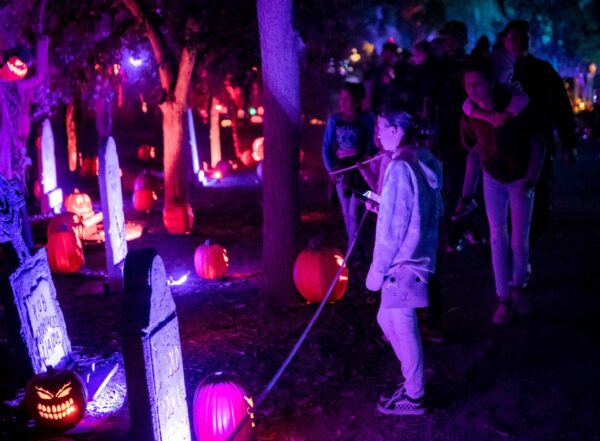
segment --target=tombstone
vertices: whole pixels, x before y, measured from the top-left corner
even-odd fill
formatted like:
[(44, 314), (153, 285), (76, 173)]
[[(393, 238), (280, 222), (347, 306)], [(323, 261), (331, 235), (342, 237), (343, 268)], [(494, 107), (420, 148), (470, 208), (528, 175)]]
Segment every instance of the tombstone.
[(130, 417), (133, 439), (141, 441), (191, 441), (178, 323), (175, 306), (166, 277), (163, 261), (155, 250), (149, 249), (132, 250), (125, 259), (125, 283), (123, 297), (122, 349), (127, 382)]
[(64, 367), (72, 363), (71, 346), (62, 312), (59, 305), (47, 260), (46, 249), (40, 249), (34, 256), (30, 256), (21, 236), (21, 220), (19, 216), (20, 206), (24, 203), (22, 194), (16, 181), (8, 181), (0, 176), (0, 245), (2, 249), (3, 269), (0, 275), (0, 291), (10, 332), (16, 344), (18, 355), (26, 376), (46, 371), (47, 366)]
[(62, 191), (57, 185), (57, 176), (55, 154), (55, 148), (54, 137), (51, 124), (49, 120), (45, 119), (42, 124), (42, 130), (40, 140), (39, 156), (40, 172), (40, 179), (42, 191), (41, 198), (41, 208), (43, 213), (53, 212), (59, 214), (63, 201), (63, 196)]
[(194, 122), (192, 109), (188, 107), (188, 123), (189, 141), (190, 151), (191, 149), (192, 167), (194, 176), (197, 178), (200, 171), (200, 167), (198, 150), (195, 127)]
[(112, 292), (120, 292), (123, 285), (123, 266), (127, 251), (127, 247), (120, 172), (119, 163), (115, 143), (112, 137), (108, 138), (101, 146), (99, 154), (99, 181), (105, 238), (105, 244), (108, 280), (108, 286)]

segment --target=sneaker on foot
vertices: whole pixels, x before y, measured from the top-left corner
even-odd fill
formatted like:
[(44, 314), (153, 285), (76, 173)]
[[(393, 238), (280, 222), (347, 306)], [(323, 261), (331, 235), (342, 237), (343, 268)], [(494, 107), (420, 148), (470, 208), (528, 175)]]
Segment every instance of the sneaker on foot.
[(467, 215), (471, 212), (478, 206), (475, 200), (471, 197), (461, 197), (458, 202), (454, 212), (451, 218), (452, 221), (457, 221), (461, 219)]
[(398, 389), (395, 390), (393, 394), (386, 393), (382, 393), (379, 398), (380, 403), (381, 402), (387, 402), (391, 400), (395, 399), (401, 396), (406, 392), (405, 387), (403, 382), (398, 384)]
[(493, 318), (493, 323), (498, 324), (504, 324), (508, 322), (512, 318), (513, 312), (512, 306), (510, 300), (502, 300), (494, 313)]
[(387, 415), (422, 415), (426, 413), (426, 409), (424, 405), (424, 397), (413, 399), (404, 393), (401, 395), (388, 401), (389, 402), (378, 403), (377, 408), (380, 413)]
[(515, 312), (520, 315), (525, 315), (530, 313), (532, 309), (532, 304), (529, 295), (522, 290), (516, 289), (511, 291), (512, 297), (512, 304)]

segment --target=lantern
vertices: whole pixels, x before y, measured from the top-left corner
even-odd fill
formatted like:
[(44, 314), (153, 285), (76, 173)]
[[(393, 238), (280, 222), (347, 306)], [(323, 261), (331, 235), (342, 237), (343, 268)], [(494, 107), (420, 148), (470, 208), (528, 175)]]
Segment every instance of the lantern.
[(137, 151), (137, 156), (139, 160), (144, 161), (149, 161), (155, 158), (156, 156), (156, 150), (154, 146), (146, 145), (148, 144), (142, 144), (144, 145), (140, 145)]
[(47, 428), (65, 431), (75, 426), (83, 419), (86, 410), (87, 392), (86, 386), (79, 375), (73, 371), (65, 369), (56, 370), (49, 366), (47, 372), (36, 375), (28, 382), (25, 394), (25, 403), (30, 416), (36, 421), (38, 425)]
[(81, 177), (97, 177), (99, 168), (97, 155), (92, 157), (86, 157), (81, 160), (79, 173)]
[(162, 183), (160, 179), (156, 177), (147, 170), (145, 170), (138, 174), (134, 182), (134, 191), (145, 190), (151, 190), (157, 193), (161, 191), (162, 187)]
[(5, 63), (0, 70), (0, 78), (6, 81), (14, 81), (23, 79), (27, 74), (28, 70), (28, 66), (23, 60), (16, 56), (11, 56)]
[(48, 227), (48, 242), (46, 246), (49, 266), (53, 272), (61, 274), (76, 273), (84, 266), (84, 258), (83, 247), (80, 234), (76, 230), (69, 221), (65, 222), (58, 222)]
[[(334, 248), (320, 246), (318, 242), (313, 240), (306, 249), (301, 252), (298, 256), (295, 263), (293, 272), (294, 282), (298, 290), (308, 303), (320, 303), (326, 294), (335, 276), (343, 262), (344, 258), (341, 252)], [(342, 298), (346, 290), (348, 282), (348, 270), (345, 265), (338, 279), (328, 300), (330, 302), (336, 302)]]
[(242, 154), (240, 158), (241, 162), (246, 166), (248, 167), (252, 166), (255, 162), (251, 150), (247, 150), (242, 153)]
[(64, 206), (67, 211), (78, 215), (83, 218), (87, 217), (93, 213), (92, 201), (89, 195), (85, 193), (80, 193), (78, 189), (75, 189), (73, 193), (71, 194), (65, 199)]
[(193, 226), (194, 218), (193, 211), (189, 203), (178, 200), (166, 202), (163, 211), (163, 222), (168, 232), (172, 234), (184, 234), (190, 232)]
[(237, 377), (231, 374), (227, 375), (218, 372), (203, 380), (197, 387), (195, 391), (193, 405), (193, 422), (195, 435), (198, 441), (228, 441), (239, 423), (249, 414), (250, 418), (238, 432), (233, 441), (246, 441), (250, 440), (252, 433), (253, 404)]
[(154, 203), (157, 199), (156, 193), (149, 189), (144, 189), (135, 191), (132, 198), (133, 202), (134, 209), (137, 211), (143, 211), (148, 212), (153, 208)]
[(211, 280), (219, 278), (223, 276), (227, 269), (229, 260), (228, 258), (227, 251), (219, 245), (215, 244), (211, 244), (208, 239), (204, 244), (199, 246), (196, 250), (194, 256), (194, 264), (196, 272), (202, 278)]

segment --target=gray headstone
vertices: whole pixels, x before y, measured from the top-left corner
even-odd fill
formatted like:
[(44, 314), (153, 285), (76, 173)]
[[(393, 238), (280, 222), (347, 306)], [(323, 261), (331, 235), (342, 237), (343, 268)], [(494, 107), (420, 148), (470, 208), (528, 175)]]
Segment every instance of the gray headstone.
[(53, 133), (51, 124), (49, 120), (45, 119), (42, 124), (42, 129), (40, 147), (40, 158), (41, 160), (40, 177), (42, 188), (42, 195), (41, 200), (42, 212), (46, 213), (52, 211), (56, 213), (60, 212), (63, 200), (62, 190), (57, 186), (57, 177), (55, 153), (55, 146)]
[(188, 108), (187, 116), (188, 118), (189, 145), (191, 153), (193, 173), (197, 179), (200, 170), (200, 166), (197, 141), (192, 109)]
[(46, 371), (47, 366), (62, 368), (70, 364), (72, 360), (71, 351), (71, 346), (62, 312), (60, 308), (47, 259), (46, 250), (42, 247), (34, 256), (26, 258), (8, 277), (0, 282), (3, 293), (3, 300), (12, 334), (21, 336), (17, 339), (18, 353), (22, 356), (26, 351), (27, 359), (23, 361), (32, 372), (37, 374)]
[(191, 441), (191, 435), (189, 422), (177, 316), (175, 306), (166, 277), (163, 261), (154, 249), (142, 249), (129, 252), (125, 264), (125, 283), (123, 295), (123, 311), (122, 346), (128, 392), (129, 408), (133, 439), (143, 441)]
[(127, 251), (127, 247), (120, 172), (119, 163), (115, 142), (110, 136), (99, 151), (99, 183), (104, 226), (108, 281), (111, 291), (121, 291), (123, 282), (123, 266)]

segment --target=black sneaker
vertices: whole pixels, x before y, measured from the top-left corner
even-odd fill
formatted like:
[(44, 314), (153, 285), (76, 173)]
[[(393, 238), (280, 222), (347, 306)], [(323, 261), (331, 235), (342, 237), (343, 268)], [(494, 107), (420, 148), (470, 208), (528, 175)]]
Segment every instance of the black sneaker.
[(428, 411), (424, 405), (424, 397), (415, 400), (404, 393), (398, 396), (393, 398), (386, 402), (378, 403), (377, 408), (380, 413), (387, 415), (423, 415)]
[(385, 404), (384, 402), (389, 402), (387, 401), (393, 400), (403, 395), (406, 391), (404, 386), (404, 382), (398, 384), (398, 389), (392, 394), (391, 395), (387, 393), (382, 393), (379, 398), (380, 403)]

